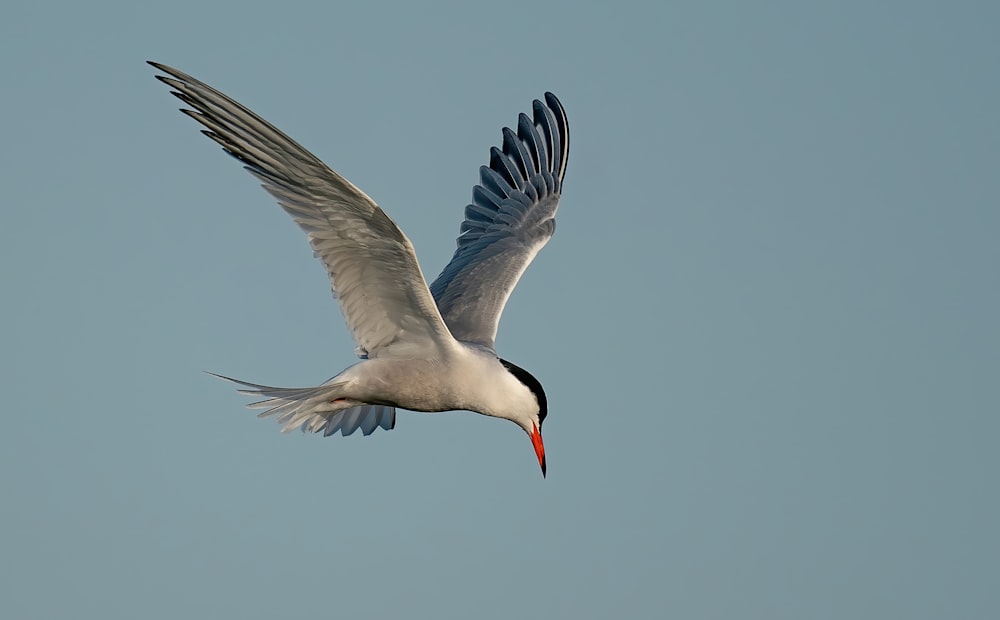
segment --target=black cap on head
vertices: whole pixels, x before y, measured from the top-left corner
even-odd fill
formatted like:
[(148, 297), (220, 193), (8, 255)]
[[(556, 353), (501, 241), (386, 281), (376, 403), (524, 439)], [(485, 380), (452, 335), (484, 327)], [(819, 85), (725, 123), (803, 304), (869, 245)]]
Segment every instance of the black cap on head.
[(525, 370), (506, 360), (498, 358), (505, 368), (523, 384), (534, 394), (539, 405), (539, 428), (547, 415), (547, 402), (545, 394), (541, 384), (537, 379)]

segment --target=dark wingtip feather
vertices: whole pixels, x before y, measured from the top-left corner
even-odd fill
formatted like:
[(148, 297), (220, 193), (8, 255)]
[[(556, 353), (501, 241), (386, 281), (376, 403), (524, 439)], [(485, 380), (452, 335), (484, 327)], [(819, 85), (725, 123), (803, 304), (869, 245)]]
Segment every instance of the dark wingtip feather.
[(556, 170), (558, 178), (561, 180), (564, 176), (567, 164), (569, 151), (569, 129), (567, 117), (565, 110), (560, 101), (552, 92), (546, 92), (544, 96), (547, 106), (555, 116), (558, 127), (558, 132), (560, 137), (558, 166)]

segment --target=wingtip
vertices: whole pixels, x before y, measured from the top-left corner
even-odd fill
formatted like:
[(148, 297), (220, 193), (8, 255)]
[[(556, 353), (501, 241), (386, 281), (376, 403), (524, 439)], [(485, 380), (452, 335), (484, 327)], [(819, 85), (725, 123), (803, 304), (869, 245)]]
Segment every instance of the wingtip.
[[(153, 67), (158, 70), (168, 74), (173, 74), (174, 70), (169, 66), (159, 62), (151, 60), (144, 61), (149, 65)], [(155, 76), (160, 80), (163, 76)]]
[(201, 371), (208, 375), (216, 378), (222, 380), (234, 383), (239, 383), (239, 382), (229, 377), (222, 375), (209, 371)]

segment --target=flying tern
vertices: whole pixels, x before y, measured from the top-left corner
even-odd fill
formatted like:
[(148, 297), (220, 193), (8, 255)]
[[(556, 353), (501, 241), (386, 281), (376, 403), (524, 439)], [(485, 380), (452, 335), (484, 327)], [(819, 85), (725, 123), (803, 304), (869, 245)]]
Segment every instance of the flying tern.
[(370, 197), (254, 112), (210, 86), (174, 68), (150, 61), (163, 75), (155, 76), (190, 108), (180, 110), (206, 127), (201, 131), (244, 165), (306, 234), (315, 255), (327, 269), (334, 294), (356, 342), (359, 361), (316, 388), (278, 388), (222, 377), (243, 387), (239, 392), (265, 398), (247, 406), (266, 409), (259, 416), (275, 416), (284, 431), (297, 430), (348, 435), (359, 429), (365, 434), (394, 427), (397, 408), (425, 412), (464, 410), (513, 421), (529, 435), (544, 477), (547, 470), (541, 428), (548, 409), (543, 386), (530, 373), (496, 355), (495, 338), (502, 309), (527, 266), (552, 236), (568, 158), (569, 138), (566, 114), (559, 100), (550, 92), (532, 103), (532, 117), (520, 113), (515, 130), (503, 127), (501, 147), (490, 148), (489, 165), (480, 167), (480, 180), (466, 209), (453, 258), (428, 288), (409, 238)]

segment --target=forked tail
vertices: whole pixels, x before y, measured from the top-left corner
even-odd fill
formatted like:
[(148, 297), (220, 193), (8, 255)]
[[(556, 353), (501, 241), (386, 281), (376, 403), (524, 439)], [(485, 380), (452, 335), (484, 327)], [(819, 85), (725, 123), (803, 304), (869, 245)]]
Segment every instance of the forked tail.
[(342, 384), (329, 382), (317, 387), (303, 388), (278, 388), (246, 382), (209, 372), (208, 374), (248, 388), (237, 390), (243, 394), (266, 397), (267, 399), (248, 404), (248, 408), (256, 409), (267, 408), (258, 417), (277, 416), (277, 422), (283, 425), (281, 431), (288, 432), (299, 428), (304, 432), (322, 432), (324, 436), (329, 436), (339, 431), (344, 437), (361, 428), (364, 435), (369, 435), (378, 427), (391, 431), (395, 423), (395, 408), (390, 406), (373, 405), (347, 399), (340, 396)]

